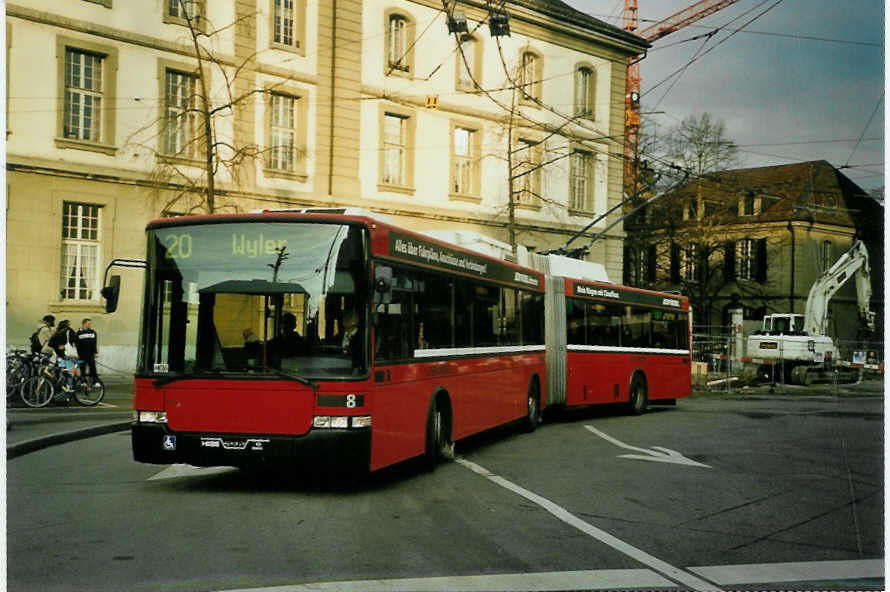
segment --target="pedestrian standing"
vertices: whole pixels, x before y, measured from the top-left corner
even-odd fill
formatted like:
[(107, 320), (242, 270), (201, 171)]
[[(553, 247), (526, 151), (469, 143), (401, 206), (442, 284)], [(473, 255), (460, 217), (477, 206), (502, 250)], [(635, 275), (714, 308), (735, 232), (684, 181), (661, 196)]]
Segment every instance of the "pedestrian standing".
[(54, 333), (55, 318), (52, 314), (47, 314), (42, 319), (41, 323), (31, 338), (31, 347), (32, 353), (42, 353), (46, 354), (53, 353), (49, 345), (50, 339)]
[(66, 319), (60, 322), (55, 332), (49, 340), (48, 345), (51, 350), (60, 358), (66, 358), (66, 344), (74, 345), (76, 336), (73, 330), (70, 326), (70, 321)]
[(84, 362), (85, 375), (92, 383), (98, 383), (99, 379), (96, 368), (95, 358), (98, 357), (98, 343), (97, 332), (91, 327), (91, 318), (83, 318), (80, 330), (76, 332), (75, 343), (79, 359)]

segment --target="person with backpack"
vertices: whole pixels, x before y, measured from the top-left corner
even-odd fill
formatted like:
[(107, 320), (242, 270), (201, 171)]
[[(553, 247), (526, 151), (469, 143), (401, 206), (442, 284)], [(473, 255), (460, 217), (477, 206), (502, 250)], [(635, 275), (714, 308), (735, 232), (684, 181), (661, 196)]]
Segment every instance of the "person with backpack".
[(76, 341), (74, 332), (70, 327), (70, 321), (67, 319), (60, 321), (55, 333), (49, 338), (48, 346), (59, 358), (63, 359), (67, 357), (65, 350), (67, 344), (75, 345)]
[(42, 321), (35, 332), (30, 336), (30, 346), (32, 354), (43, 353), (48, 354), (53, 352), (49, 346), (49, 342), (54, 333), (55, 316), (48, 314), (42, 318)]
[(95, 384), (99, 384), (99, 378), (97, 373), (95, 359), (98, 355), (97, 347), (98, 345), (97, 332), (91, 327), (91, 318), (84, 318), (82, 321), (81, 329), (77, 331), (75, 338), (75, 344), (78, 354), (79, 359), (84, 362), (85, 376)]

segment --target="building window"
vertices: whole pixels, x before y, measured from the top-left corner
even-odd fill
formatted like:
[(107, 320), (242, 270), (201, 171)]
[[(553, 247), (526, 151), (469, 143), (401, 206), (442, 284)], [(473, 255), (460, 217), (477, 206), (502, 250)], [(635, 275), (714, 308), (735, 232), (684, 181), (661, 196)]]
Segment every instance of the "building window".
[(406, 185), (407, 147), (407, 118), (398, 114), (386, 113), (384, 117), (383, 130), (383, 166), (382, 183), (394, 185)]
[(744, 196), (742, 196), (741, 213), (744, 216), (752, 216), (756, 214), (755, 205), (755, 194), (752, 192), (746, 192)]
[(518, 204), (523, 205), (537, 205), (539, 196), (541, 192), (540, 185), (540, 174), (542, 143), (537, 141), (520, 138), (518, 142), (518, 146), (514, 153), (514, 166), (516, 181), (514, 188), (518, 196)]
[(581, 66), (575, 70), (575, 116), (591, 119), (595, 119), (595, 71), (591, 68), (587, 66)]
[(684, 210), (684, 220), (698, 220), (698, 202), (697, 198), (691, 198), (686, 204)]
[(460, 38), (460, 48), (457, 53), (456, 72), (456, 89), (472, 91), (477, 89), (477, 84), (473, 81), (480, 82), (480, 75), (481, 53), (479, 50), (479, 44), (471, 35), (463, 34)]
[(115, 155), (115, 107), (113, 103), (117, 62), (117, 53), (116, 49), (78, 40), (59, 37), (57, 41), (58, 95), (57, 128), (55, 141), (56, 147), (88, 150), (111, 155)]
[(475, 155), (473, 151), (475, 131), (467, 128), (455, 127), (453, 131), (452, 176), (452, 183), (451, 192), (457, 194), (475, 194), (473, 185), (475, 162)]
[(61, 300), (95, 300), (98, 296), (98, 285), (100, 225), (101, 206), (68, 202), (64, 202), (63, 209), (62, 242), (60, 284)]
[(532, 51), (525, 51), (521, 54), (519, 78), (519, 83), (522, 99), (527, 103), (535, 103), (541, 100), (542, 59), (539, 55)]
[(755, 239), (742, 239), (736, 243), (736, 255), (735, 259), (736, 275), (737, 279), (754, 280), (757, 268), (757, 245)]
[(165, 0), (164, 22), (168, 23), (184, 25), (188, 26), (189, 22), (198, 28), (202, 28), (203, 24), (202, 14), (203, 10), (203, 3), (199, 0)]
[(682, 266), (683, 268), (683, 278), (687, 281), (697, 281), (699, 277), (699, 252), (698, 245), (692, 244), (684, 247), (682, 252), (683, 256)]
[(410, 75), (413, 55), (412, 39), (413, 26), (411, 21), (404, 14), (394, 13), (388, 15), (386, 35), (386, 75), (394, 73), (405, 75)]
[(296, 20), (294, 0), (273, 0), (273, 20), (274, 24), (273, 31), (273, 39), (275, 43), (291, 46), (299, 46), (295, 36), (295, 26)]
[(195, 158), (198, 154), (197, 140), (198, 136), (198, 97), (196, 93), (197, 74), (189, 73), (168, 69), (165, 72), (165, 115), (163, 141), (163, 151), (164, 155), (186, 158)]
[(67, 47), (65, 55), (65, 89), (63, 138), (97, 142), (101, 141), (101, 128), (103, 101), (103, 56)]
[(297, 167), (298, 154), (297, 127), (297, 107), (298, 99), (292, 96), (275, 93), (271, 93), (269, 102), (270, 118), (269, 168), (280, 171), (295, 172)]
[(271, 20), (272, 38), (272, 45), (277, 48), (288, 50), (301, 50), (302, 46), (303, 28), (305, 20), (305, 0), (272, 0)]
[(834, 262), (833, 253), (833, 245), (831, 241), (827, 240), (823, 242), (821, 248), (821, 257), (822, 269), (823, 271), (829, 269)]
[(593, 174), (593, 155), (589, 152), (578, 150), (574, 150), (570, 158), (570, 195), (569, 208), (572, 210), (588, 212), (592, 210)]

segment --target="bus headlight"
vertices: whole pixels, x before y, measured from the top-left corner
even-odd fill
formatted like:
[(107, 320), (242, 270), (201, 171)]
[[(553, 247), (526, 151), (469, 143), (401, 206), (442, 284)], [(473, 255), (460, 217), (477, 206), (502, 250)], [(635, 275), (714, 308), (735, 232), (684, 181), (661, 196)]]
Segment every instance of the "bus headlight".
[(351, 427), (356, 428), (370, 428), (372, 424), (371, 420), (371, 416), (356, 416), (352, 418)]
[(371, 427), (371, 416), (314, 416), (313, 421), (313, 428), (320, 429), (337, 429), (360, 428), (367, 428)]
[(166, 412), (162, 411), (134, 411), (134, 419), (140, 423), (150, 423), (167, 424), (167, 419)]

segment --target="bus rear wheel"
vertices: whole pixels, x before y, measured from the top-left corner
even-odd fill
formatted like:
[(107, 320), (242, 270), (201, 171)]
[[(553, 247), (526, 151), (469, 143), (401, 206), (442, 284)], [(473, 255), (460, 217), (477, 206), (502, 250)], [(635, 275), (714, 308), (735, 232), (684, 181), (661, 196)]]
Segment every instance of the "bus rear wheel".
[(628, 406), (631, 413), (635, 415), (639, 415), (645, 412), (648, 405), (645, 381), (638, 376), (635, 376), (631, 383)]
[(527, 414), (523, 422), (523, 427), (524, 431), (529, 433), (534, 432), (537, 426), (541, 421), (542, 413), (540, 399), (540, 390), (536, 382), (533, 382), (529, 388), (527, 399)]

